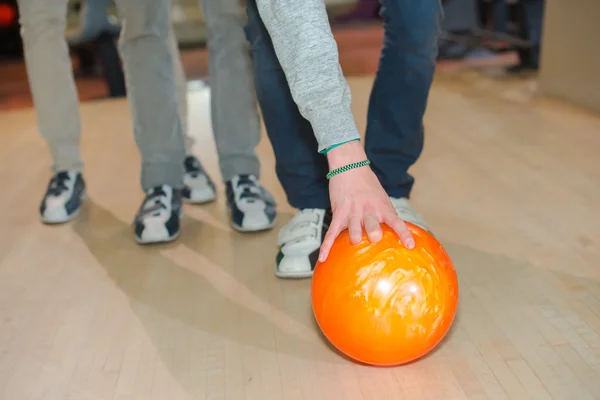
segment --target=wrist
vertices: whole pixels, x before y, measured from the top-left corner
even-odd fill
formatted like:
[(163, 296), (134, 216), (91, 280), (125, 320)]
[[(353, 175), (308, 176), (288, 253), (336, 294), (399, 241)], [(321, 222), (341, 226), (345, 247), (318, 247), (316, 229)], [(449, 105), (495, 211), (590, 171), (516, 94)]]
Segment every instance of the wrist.
[(367, 160), (367, 156), (361, 142), (359, 141), (353, 141), (351, 142), (345, 143), (331, 150), (327, 154), (327, 158), (330, 171), (351, 164)]

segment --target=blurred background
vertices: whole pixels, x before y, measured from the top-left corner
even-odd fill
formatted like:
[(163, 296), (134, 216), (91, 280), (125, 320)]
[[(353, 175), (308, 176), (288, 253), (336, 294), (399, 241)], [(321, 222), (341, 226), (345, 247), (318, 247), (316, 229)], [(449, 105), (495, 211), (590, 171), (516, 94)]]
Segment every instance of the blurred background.
[[(536, 81), (543, 34), (545, 0), (443, 0), (445, 17), (442, 28), (444, 32), (440, 40), (439, 71), (450, 73), (467, 69), (479, 69), (499, 77), (514, 76)], [(378, 0), (325, 0), (339, 46), (342, 65), (347, 76), (373, 74), (376, 70), (383, 32), (378, 14), (380, 6)], [(115, 45), (119, 29), (107, 31), (91, 40), (71, 45), (72, 59), (81, 101), (125, 95), (122, 72)], [(16, 0), (0, 0), (0, 110), (28, 107), (32, 106), (22, 55)], [(205, 47), (205, 27), (198, 0), (174, 0), (172, 18), (188, 79), (192, 82), (205, 79), (208, 73), (207, 53)], [(67, 37), (74, 37), (80, 26), (81, 0), (71, 0), (69, 6), (69, 23)], [(569, 23), (563, 21), (555, 29), (564, 29), (558, 36), (565, 35)], [(584, 41), (570, 43), (584, 49), (588, 45)], [(559, 1), (553, 1), (555, 8), (565, 7)], [(595, 0), (581, 0), (579, 5)], [(119, 26), (116, 17), (113, 22)]]

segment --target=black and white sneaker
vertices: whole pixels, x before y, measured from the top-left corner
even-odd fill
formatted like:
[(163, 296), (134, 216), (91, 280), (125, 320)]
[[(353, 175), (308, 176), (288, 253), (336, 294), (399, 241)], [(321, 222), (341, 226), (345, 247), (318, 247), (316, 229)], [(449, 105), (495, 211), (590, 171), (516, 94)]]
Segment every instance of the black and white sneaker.
[(81, 173), (74, 171), (62, 171), (55, 174), (50, 181), (45, 195), (40, 206), (40, 214), (43, 222), (49, 224), (57, 224), (69, 221), (79, 214), (82, 203), (85, 197), (85, 184)]
[(331, 222), (332, 215), (330, 210), (318, 209), (305, 209), (300, 211), (280, 230), (278, 238), (279, 250), (276, 261), (276, 277), (292, 279), (310, 278), (317, 263), (320, 247)]
[(230, 215), (232, 226), (237, 230), (243, 232), (251, 232), (267, 230), (275, 226), (276, 214), (276, 204), (272, 196), (265, 188), (261, 186), (256, 177), (252, 175), (238, 175), (226, 183), (226, 190), (227, 204)]
[(181, 191), (176, 190), (166, 185), (162, 185), (149, 190), (135, 218), (134, 225), (136, 241), (141, 244), (159, 243), (172, 241), (178, 237), (180, 230), (180, 220), (182, 216), (182, 200)]
[(186, 156), (184, 163), (184, 181), (185, 187), (182, 194), (185, 201), (189, 203), (197, 204), (201, 204), (213, 201), (216, 199), (216, 192), (214, 184), (203, 168), (199, 160), (193, 156)]

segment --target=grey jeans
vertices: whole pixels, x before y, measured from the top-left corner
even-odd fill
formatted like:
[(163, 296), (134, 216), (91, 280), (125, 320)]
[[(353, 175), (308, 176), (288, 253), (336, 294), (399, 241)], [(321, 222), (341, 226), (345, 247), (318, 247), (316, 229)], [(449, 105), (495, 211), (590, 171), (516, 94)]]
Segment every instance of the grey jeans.
[(260, 140), (260, 123), (253, 77), (244, 29), (246, 22), (245, 9), (239, 0), (199, 0), (203, 11), (207, 28), (211, 95), (211, 109), (212, 125), (220, 161), (220, 167), (223, 180), (227, 181), (237, 174), (253, 174), (258, 177), (260, 166), (255, 150)]
[[(142, 170), (141, 183), (144, 190), (164, 183), (177, 188), (182, 186), (182, 168), (185, 152), (191, 153), (194, 141), (187, 133), (187, 102), (185, 78), (170, 20), (170, 1), (156, 0), (117, 0), (119, 13), (125, 21), (119, 45), (124, 64), (129, 99), (132, 111), (135, 139), (142, 156)], [(83, 166), (79, 148), (81, 129), (78, 101), (67, 45), (64, 37), (68, 0), (19, 0), (22, 31), (28, 75), (40, 130), (49, 145), (53, 160), (53, 170), (81, 170)], [(221, 161), (221, 168), (225, 181), (235, 174), (250, 173), (258, 175), (258, 161), (254, 150), (260, 138), (260, 126), (243, 33), (244, 16), (238, 0), (208, 0), (203, 6), (209, 28), (209, 45), (223, 47), (209, 50), (211, 75), (213, 128)], [(233, 38), (239, 38), (239, 44), (228, 43)]]

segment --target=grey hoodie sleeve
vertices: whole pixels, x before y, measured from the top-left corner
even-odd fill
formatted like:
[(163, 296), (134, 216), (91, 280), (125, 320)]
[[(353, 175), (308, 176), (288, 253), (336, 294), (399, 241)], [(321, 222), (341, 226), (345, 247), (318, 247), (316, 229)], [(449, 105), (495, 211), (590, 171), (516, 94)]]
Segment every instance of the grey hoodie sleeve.
[(272, 40), (276, 54), (285, 74), (294, 100), (298, 106), (300, 112), (311, 124), (319, 146), (318, 150), (321, 151), (333, 145), (360, 138), (351, 110), (351, 92), (340, 66), (337, 45), (332, 34), (323, 0), (256, 0), (259, 12)]

